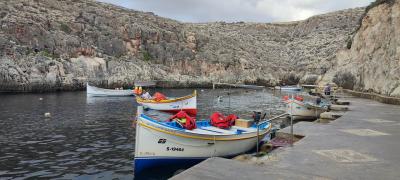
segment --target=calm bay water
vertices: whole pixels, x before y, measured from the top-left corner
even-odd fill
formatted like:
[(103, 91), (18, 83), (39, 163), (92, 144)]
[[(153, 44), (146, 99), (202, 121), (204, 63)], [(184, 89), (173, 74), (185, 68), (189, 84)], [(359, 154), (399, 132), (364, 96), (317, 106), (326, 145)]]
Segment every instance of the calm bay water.
[[(133, 97), (86, 97), (86, 92), (65, 92), (61, 93), (33, 94), (0, 94), (0, 179), (50, 178), (59, 179), (133, 179), (134, 139), (135, 130), (132, 126), (137, 104)], [(227, 97), (228, 90), (221, 89), (215, 90), (208, 89), (202, 90), (198, 89), (198, 100), (199, 118), (207, 118), (212, 112), (217, 111), (235, 113), (241, 117), (250, 118), (253, 110), (267, 111), (277, 115), (282, 112), (283, 105), (278, 97), (273, 96), (269, 91), (239, 90), (231, 90), (230, 98)], [(158, 90), (170, 96), (180, 96), (190, 94), (194, 89), (163, 89)], [(51, 113), (51, 118), (46, 118), (43, 114), (47, 112)], [(222, 96), (221, 101), (216, 100), (216, 96)]]

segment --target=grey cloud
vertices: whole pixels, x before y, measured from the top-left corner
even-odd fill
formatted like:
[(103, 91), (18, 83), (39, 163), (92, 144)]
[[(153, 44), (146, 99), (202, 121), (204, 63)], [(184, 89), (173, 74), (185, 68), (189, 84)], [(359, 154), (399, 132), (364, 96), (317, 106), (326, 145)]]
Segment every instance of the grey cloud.
[(137, 10), (153, 12), (157, 15), (185, 22), (203, 22), (218, 21), (235, 22), (239, 21), (256, 22), (267, 22), (288, 21), (305, 19), (313, 15), (344, 9), (365, 6), (375, 0), (98, 0), (100, 1), (110, 3)]

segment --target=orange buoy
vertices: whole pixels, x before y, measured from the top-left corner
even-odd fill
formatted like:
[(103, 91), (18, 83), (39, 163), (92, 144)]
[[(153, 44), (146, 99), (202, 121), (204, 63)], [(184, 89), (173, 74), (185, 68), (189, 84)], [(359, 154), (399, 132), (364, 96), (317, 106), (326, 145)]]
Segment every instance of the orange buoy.
[(138, 94), (142, 94), (143, 91), (141, 86), (139, 86), (138, 90)]

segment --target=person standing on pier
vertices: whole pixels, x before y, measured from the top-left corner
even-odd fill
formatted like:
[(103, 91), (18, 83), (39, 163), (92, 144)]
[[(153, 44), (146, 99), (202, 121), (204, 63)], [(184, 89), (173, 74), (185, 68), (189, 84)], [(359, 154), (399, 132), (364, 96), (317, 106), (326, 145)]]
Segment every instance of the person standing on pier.
[(331, 87), (329, 83), (325, 86), (324, 90), (324, 94), (328, 96), (332, 95), (331, 94)]

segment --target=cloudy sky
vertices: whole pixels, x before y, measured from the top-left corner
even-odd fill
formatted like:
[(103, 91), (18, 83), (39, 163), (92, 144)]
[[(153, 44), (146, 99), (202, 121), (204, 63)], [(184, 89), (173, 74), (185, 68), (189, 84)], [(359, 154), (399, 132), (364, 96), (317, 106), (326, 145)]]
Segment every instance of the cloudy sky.
[(349, 8), (366, 6), (374, 0), (98, 0), (100, 1), (114, 4), (128, 8), (141, 11), (152, 12), (162, 17), (166, 17), (185, 22), (203, 22), (218, 21), (235, 22), (239, 21), (256, 22), (276, 22), (298, 20), (305, 19), (313, 15), (339, 10)]

